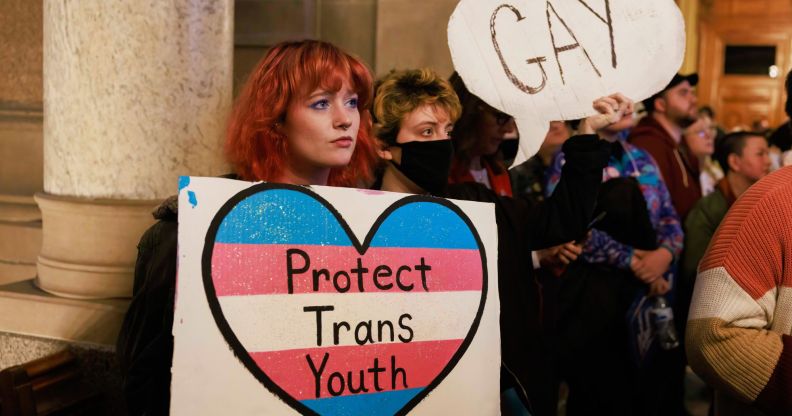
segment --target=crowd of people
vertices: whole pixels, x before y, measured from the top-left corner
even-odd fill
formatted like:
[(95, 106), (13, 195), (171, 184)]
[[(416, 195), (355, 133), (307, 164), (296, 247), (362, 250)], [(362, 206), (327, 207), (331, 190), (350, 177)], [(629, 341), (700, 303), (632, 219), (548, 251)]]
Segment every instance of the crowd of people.
[[(497, 110), (469, 91), (457, 73), (445, 80), (429, 69), (394, 70), (375, 82), (362, 61), (323, 41), (286, 42), (272, 47), (253, 71), (237, 99), (226, 130), (226, 153), (235, 171), (227, 177), (253, 181), (355, 187), (494, 203), (497, 222), (501, 344), (501, 410), (506, 415), (555, 415), (562, 383), (566, 386), (568, 415), (684, 415), (684, 379), (687, 362), (718, 392), (715, 409), (726, 415), (729, 399), (770, 415), (792, 413), (790, 386), (792, 314), (783, 295), (792, 281), (791, 168), (780, 168), (792, 142), (789, 123), (770, 136), (757, 132), (722, 133), (710, 108), (698, 108), (695, 90), (697, 75), (676, 75), (665, 89), (642, 103), (646, 113), (641, 119), (632, 100), (617, 93), (592, 102), (595, 116), (573, 122), (553, 121), (537, 155), (518, 167), (506, 169), (516, 150), (514, 137), (519, 135), (513, 117)], [(156, 224), (141, 237), (132, 301), (117, 343), (130, 415), (168, 413), (176, 264), (177, 202), (172, 197), (155, 211)], [(643, 325), (661, 301), (673, 306), (677, 344), (661, 343), (657, 327)], [(756, 210), (776, 227), (743, 239), (740, 225), (757, 217)], [(753, 342), (766, 346), (760, 351), (750, 351)], [(741, 208), (738, 220), (726, 214)], [(783, 198), (775, 206), (769, 198)]]

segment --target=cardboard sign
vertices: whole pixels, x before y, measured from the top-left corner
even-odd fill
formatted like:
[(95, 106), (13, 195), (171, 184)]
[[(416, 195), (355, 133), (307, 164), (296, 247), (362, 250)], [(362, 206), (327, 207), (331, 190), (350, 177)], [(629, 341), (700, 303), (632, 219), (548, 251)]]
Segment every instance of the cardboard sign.
[(534, 155), (544, 139), (550, 121), (579, 119), (595, 114), (591, 104), (597, 98), (619, 92), (636, 101), (644, 100), (664, 88), (681, 66), (685, 47), (684, 20), (674, 0), (461, 0), (450, 19), (448, 27), (449, 45), (454, 65), (469, 90), (494, 107), (515, 117), (520, 135), (520, 147), (514, 166)]
[(304, 414), (308, 415), (497, 414), (499, 410), (499, 353), (496, 229), (492, 205), (419, 196), (329, 187), (306, 187), (205, 178), (183, 178), (179, 199), (179, 264), (176, 308), (173, 332), (175, 338), (171, 409), (176, 414)]

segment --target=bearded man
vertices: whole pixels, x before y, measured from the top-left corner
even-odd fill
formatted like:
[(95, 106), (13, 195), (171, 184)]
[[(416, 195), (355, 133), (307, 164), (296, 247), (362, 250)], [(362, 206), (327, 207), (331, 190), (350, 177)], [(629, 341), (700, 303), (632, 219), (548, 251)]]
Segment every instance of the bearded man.
[(643, 102), (648, 115), (641, 120), (631, 133), (628, 139), (631, 143), (646, 150), (656, 161), (671, 196), (672, 202), (681, 220), (684, 221), (688, 213), (702, 195), (699, 179), (698, 159), (689, 155), (681, 141), (683, 130), (697, 119), (697, 99), (693, 87), (698, 83), (698, 74), (692, 74), (685, 76), (676, 74), (666, 88)]

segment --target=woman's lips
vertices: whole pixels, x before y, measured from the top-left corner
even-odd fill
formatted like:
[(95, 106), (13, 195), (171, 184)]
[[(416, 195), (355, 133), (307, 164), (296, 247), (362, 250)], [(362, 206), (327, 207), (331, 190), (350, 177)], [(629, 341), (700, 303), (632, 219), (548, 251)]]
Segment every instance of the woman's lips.
[(334, 141), (331, 142), (338, 147), (343, 148), (348, 148), (352, 146), (354, 142), (353, 143), (353, 139), (349, 136), (345, 136), (334, 140)]

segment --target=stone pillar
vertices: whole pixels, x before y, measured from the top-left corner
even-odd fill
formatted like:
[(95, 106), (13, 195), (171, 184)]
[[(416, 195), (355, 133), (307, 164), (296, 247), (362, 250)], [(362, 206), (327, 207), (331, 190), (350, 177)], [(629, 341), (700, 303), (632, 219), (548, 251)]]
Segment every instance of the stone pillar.
[(78, 1), (44, 0), (44, 192), (35, 195), (43, 217), (43, 240), (38, 262), (37, 285), (47, 291), (64, 297), (89, 298), (130, 296), (137, 241), (144, 230), (153, 223), (150, 212), (160, 200), (177, 192), (178, 175), (217, 175), (228, 171), (222, 153), (222, 138), (232, 96), (233, 0), (193, 0), (151, 1), (96, 0)]

